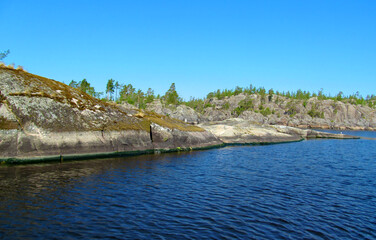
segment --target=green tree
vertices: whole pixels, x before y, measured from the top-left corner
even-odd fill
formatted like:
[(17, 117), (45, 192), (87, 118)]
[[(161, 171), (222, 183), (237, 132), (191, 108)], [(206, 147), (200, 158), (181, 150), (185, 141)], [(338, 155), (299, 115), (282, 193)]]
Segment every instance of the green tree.
[(210, 92), (208, 93), (206, 98), (209, 99), (213, 98), (215, 93), (214, 92)]
[(178, 103), (179, 99), (178, 93), (176, 92), (175, 83), (172, 83), (169, 89), (165, 94), (165, 99), (167, 103), (168, 104), (172, 104), (176, 105)]
[(80, 90), (90, 95), (91, 96), (96, 97), (97, 95), (95, 91), (94, 87), (91, 86), (89, 82), (85, 79), (83, 79), (83, 80), (79, 82), (79, 86)]
[(274, 94), (274, 90), (273, 89), (269, 89), (268, 93), (268, 97), (269, 103), (272, 99)]
[(257, 89), (257, 91), (261, 96), (263, 99), (266, 95), (266, 91), (264, 87), (261, 87)]
[(107, 100), (111, 100), (112, 99), (112, 95), (114, 92), (114, 81), (113, 79), (109, 79), (107, 83), (106, 90), (107, 96)]
[(297, 99), (301, 99), (300, 100), (304, 99), (304, 94), (302, 90), (300, 89), (298, 89), (295, 95), (296, 100)]
[(69, 83), (69, 87), (70, 86), (74, 88), (78, 88), (78, 83), (74, 80), (73, 80)]
[(141, 92), (143, 91), (139, 89), (136, 94), (137, 104), (138, 102), (138, 108), (143, 109), (147, 108), (146, 107), (146, 105), (144, 101), (145, 97), (143, 92)]
[(115, 101), (119, 98), (117, 97), (118, 95), (118, 91), (120, 87), (120, 85), (118, 81), (116, 81), (114, 85), (115, 91), (115, 99), (114, 97)]
[(243, 92), (243, 88), (242, 88), (238, 86), (237, 85), (234, 91), (234, 95), (238, 95)]
[(342, 101), (343, 97), (343, 92), (341, 91), (337, 94), (336, 98), (338, 101)]
[(323, 92), (323, 88), (321, 88), (318, 93), (317, 96), (318, 99), (320, 100), (324, 100), (325, 98), (325, 96)]
[(127, 85), (125, 84), (120, 91), (120, 98), (121, 100), (125, 100), (127, 97), (135, 92), (135, 88), (130, 84)]
[(94, 97), (99, 98), (102, 93), (96, 93), (94, 87), (91, 86), (89, 82), (85, 79), (81, 80), (83, 81), (75, 82), (77, 81), (73, 80), (69, 83), (69, 87), (70, 86), (77, 89), (81, 90), (81, 91), (86, 93)]
[(101, 99), (101, 97), (103, 94), (103, 92), (94, 92), (93, 98), (94, 97), (100, 99)]
[(79, 89), (84, 92), (87, 93), (88, 93), (90, 87), (90, 83), (88, 83), (86, 79), (83, 79), (83, 80), (79, 82)]
[[(252, 99), (244, 99), (239, 102), (238, 107), (233, 110), (233, 115), (234, 113), (237, 117), (238, 116), (243, 112), (247, 110), (251, 110), (255, 107), (254, 106)], [(261, 104), (260, 106), (262, 106)]]
[(135, 104), (136, 103), (138, 99), (136, 95), (135, 88), (130, 84), (126, 85), (123, 85), (122, 89), (120, 91), (120, 99), (121, 103), (123, 101), (127, 102), (131, 104)]
[(149, 88), (146, 94), (146, 103), (151, 103), (154, 99), (155, 98), (154, 91), (150, 88)]
[(3, 52), (0, 52), (0, 60), (4, 59), (6, 57), (8, 57), (6, 56), (10, 53), (9, 49)]

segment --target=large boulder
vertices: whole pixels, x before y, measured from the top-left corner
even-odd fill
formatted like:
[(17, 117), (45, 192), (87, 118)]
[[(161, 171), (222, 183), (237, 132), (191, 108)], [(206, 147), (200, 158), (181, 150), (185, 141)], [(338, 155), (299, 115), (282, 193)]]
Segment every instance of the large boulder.
[(200, 114), (195, 111), (191, 108), (185, 105), (177, 105), (179, 106), (169, 105), (165, 106), (161, 101), (160, 99), (154, 99), (153, 102), (147, 104), (146, 110), (154, 112), (163, 115), (170, 116), (170, 117), (178, 119), (186, 123), (194, 124), (198, 124), (201, 120)]
[(238, 117), (240, 118), (251, 121), (252, 122), (260, 124), (264, 124), (266, 122), (267, 118), (264, 117), (261, 113), (257, 113), (253, 111), (245, 111)]
[(147, 104), (146, 106), (146, 110), (154, 112), (158, 114), (164, 115), (168, 116), (172, 114), (172, 110), (168, 108), (165, 107), (162, 103), (160, 99), (154, 99), (153, 102)]
[(203, 119), (204, 119), (207, 121), (219, 121), (224, 120), (230, 118), (231, 118), (231, 112), (228, 110), (222, 110), (214, 109), (213, 107), (209, 107), (204, 109)]

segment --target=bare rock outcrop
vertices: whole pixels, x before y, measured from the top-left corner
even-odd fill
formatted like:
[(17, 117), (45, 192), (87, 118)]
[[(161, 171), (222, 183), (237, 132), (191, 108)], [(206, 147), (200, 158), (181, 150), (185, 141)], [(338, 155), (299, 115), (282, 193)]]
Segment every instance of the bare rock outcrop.
[(204, 109), (202, 119), (208, 121), (220, 121), (231, 118), (237, 117), (257, 123), (262, 124), (274, 124), (304, 128), (339, 129), (370, 130), (376, 130), (376, 109), (370, 107), (365, 105), (356, 105), (351, 103), (331, 100), (320, 100), (315, 97), (305, 100), (293, 99), (277, 95), (269, 95), (263, 96), (256, 94), (241, 94), (229, 97), (219, 100), (215, 97), (211, 99), (205, 101), (211, 105)]
[(288, 142), (299, 141), (304, 139), (321, 138), (350, 139), (358, 139), (359, 137), (350, 136), (341, 134), (335, 134), (318, 131), (307, 129), (306, 130), (297, 128), (278, 125), (260, 125), (260, 124), (239, 118), (233, 118), (222, 121), (202, 123), (199, 126), (210, 132), (226, 143), (232, 144), (237, 143), (237, 144), (272, 143)]
[(195, 124), (199, 124), (197, 123), (201, 122), (201, 118), (200, 114), (195, 111), (191, 108), (187, 106), (183, 105), (173, 106), (175, 105), (170, 105), (166, 106), (162, 103), (160, 99), (154, 99), (153, 102), (147, 104), (146, 110), (154, 112), (159, 114), (168, 116), (173, 118), (178, 119), (186, 123)]
[[(376, 127), (375, 110), (370, 108), (328, 101), (319, 102), (315, 99), (311, 99), (301, 106), (296, 102), (283, 98), (262, 98), (258, 95), (239, 95), (221, 100), (213, 99), (202, 115), (186, 105), (165, 107), (158, 99), (147, 105), (147, 110), (140, 110), (128, 104), (120, 105), (101, 101), (62, 83), (18, 70), (0, 67), (0, 162), (24, 162), (33, 159), (56, 159), (64, 157), (79, 158), (127, 154), (136, 154), (148, 152), (174, 151), (221, 146), (225, 144), (258, 144), (298, 141), (311, 138), (337, 138), (342, 139), (355, 137), (294, 128), (296, 126), (304, 128), (323, 127), (328, 128), (354, 126), (360, 129)], [(231, 118), (235, 114), (241, 118)]]
[(272, 95), (250, 94), (240, 93), (240, 94), (222, 98), (212, 97), (208, 99), (204, 99), (199, 107), (195, 106), (196, 110), (184, 105), (179, 105), (175, 106), (163, 104), (159, 98), (148, 104), (147, 109), (160, 114), (173, 117), (192, 124), (214, 121), (221, 121), (232, 118), (240, 118), (261, 124), (282, 125), (302, 128), (335, 129), (370, 130), (376, 130), (376, 110), (373, 104), (369, 106), (359, 104), (357, 105), (350, 101), (345, 102), (329, 99), (325, 100), (321, 100), (315, 97), (303, 100), (285, 97), (280, 95)]
[(186, 148), (200, 148), (221, 144), (223, 143), (210, 133), (200, 128), (172, 118), (155, 113), (136, 109), (129, 106), (103, 102), (62, 83), (18, 70), (0, 67), (0, 159), (44, 157), (60, 155), (79, 155), (129, 152), (179, 149)]

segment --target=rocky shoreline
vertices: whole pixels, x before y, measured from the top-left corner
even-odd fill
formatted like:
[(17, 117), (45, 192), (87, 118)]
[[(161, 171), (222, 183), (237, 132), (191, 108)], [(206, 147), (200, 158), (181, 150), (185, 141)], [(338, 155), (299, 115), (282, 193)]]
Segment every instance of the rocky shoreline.
[[(98, 136), (92, 137), (102, 133), (79, 133), (51, 134), (44, 139), (44, 143), (41, 139), (27, 139), (31, 144), (40, 146), (32, 151), (25, 149), (21, 146), (15, 146), (20, 152), (20, 154), (15, 155), (11, 145), (8, 151), (3, 151), (0, 158), (0, 163), (5, 164), (21, 164), (51, 162), (60, 162), (74, 160), (81, 160), (103, 158), (131, 156), (145, 154), (157, 154), (171, 152), (178, 152), (210, 149), (238, 145), (264, 145), (296, 142), (308, 139), (321, 138), (346, 139), (360, 139), (358, 137), (340, 134), (325, 133), (312, 130), (303, 130), (295, 128), (282, 126), (262, 126), (250, 126), (242, 128), (236, 127), (236, 131), (227, 121), (226, 126), (220, 123), (204, 126), (208, 131), (204, 131), (205, 134), (195, 138), (186, 133), (180, 134), (185, 140), (190, 139), (201, 139), (202, 142), (191, 143), (187, 142), (181, 142), (175, 139), (174, 144), (161, 143), (154, 145), (149, 145), (144, 143), (151, 143), (140, 137), (138, 143), (132, 141), (141, 136), (138, 135), (132, 135), (128, 132), (124, 133), (114, 132), (105, 134), (121, 136), (118, 140), (123, 144), (127, 141), (131, 140), (132, 144), (129, 143), (127, 148), (119, 148), (114, 152), (114, 144), (109, 142), (103, 142), (83, 140), (88, 138), (99, 139)], [(73, 134), (80, 137), (70, 142), (72, 144), (69, 148), (65, 139), (73, 139), (66, 136)], [(26, 140), (21, 137), (20, 141), (23, 145)], [(224, 134), (220, 129), (224, 128), (228, 131)], [(228, 137), (229, 129), (232, 134)], [(64, 150), (59, 146), (65, 146)], [(55, 140), (60, 138), (60, 142)]]
[(261, 124), (241, 118), (235, 118), (222, 121), (202, 123), (196, 126), (191, 124), (185, 119), (183, 121), (150, 111), (146, 111), (110, 103), (106, 103), (92, 97), (76, 89), (59, 82), (18, 70), (6, 68), (0, 68), (0, 162), (12, 164), (18, 163), (31, 163), (51, 161), (61, 161), (95, 158), (111, 157), (177, 151), (187, 151), (227, 146), (233, 144), (267, 144), (299, 141), (312, 138), (358, 138), (339, 134), (333, 134), (276, 125)]
[(261, 125), (253, 123), (251, 121), (238, 118), (231, 119), (228, 119), (224, 121), (205, 123), (198, 125), (201, 127), (210, 132), (226, 144), (241, 143), (247, 144), (258, 143), (268, 143), (291, 142), (309, 139), (323, 138), (346, 139), (358, 139), (359, 137), (352, 136), (341, 134), (328, 133), (309, 129), (302, 129), (279, 125)]
[(277, 95), (270, 95), (262, 96), (258, 94), (248, 94), (240, 93), (240, 94), (220, 99), (214, 97), (206, 99), (200, 106), (194, 106), (195, 109), (185, 105), (167, 105), (159, 99), (156, 99), (147, 105), (146, 109), (163, 115), (167, 115), (193, 124), (202, 123), (213, 121), (221, 121), (232, 118), (239, 118), (263, 125), (282, 125), (306, 129), (323, 129), (346, 130), (359, 130), (376, 131), (376, 109), (369, 106), (332, 100), (320, 100), (316, 97), (312, 97), (307, 100), (292, 99)]

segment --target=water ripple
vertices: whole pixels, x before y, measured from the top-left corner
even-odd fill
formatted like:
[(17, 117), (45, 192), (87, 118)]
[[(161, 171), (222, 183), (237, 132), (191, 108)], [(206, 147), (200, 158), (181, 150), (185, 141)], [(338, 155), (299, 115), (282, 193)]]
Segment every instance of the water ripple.
[(120, 159), (111, 159), (26, 166), (0, 167), (0, 238), (26, 239), (52, 238), (57, 239), (86, 239), (91, 238), (118, 239), (300, 239), (375, 239), (376, 217), (376, 142), (364, 140), (317, 140), (289, 144), (248, 147), (235, 147), (188, 153), (153, 155)]

